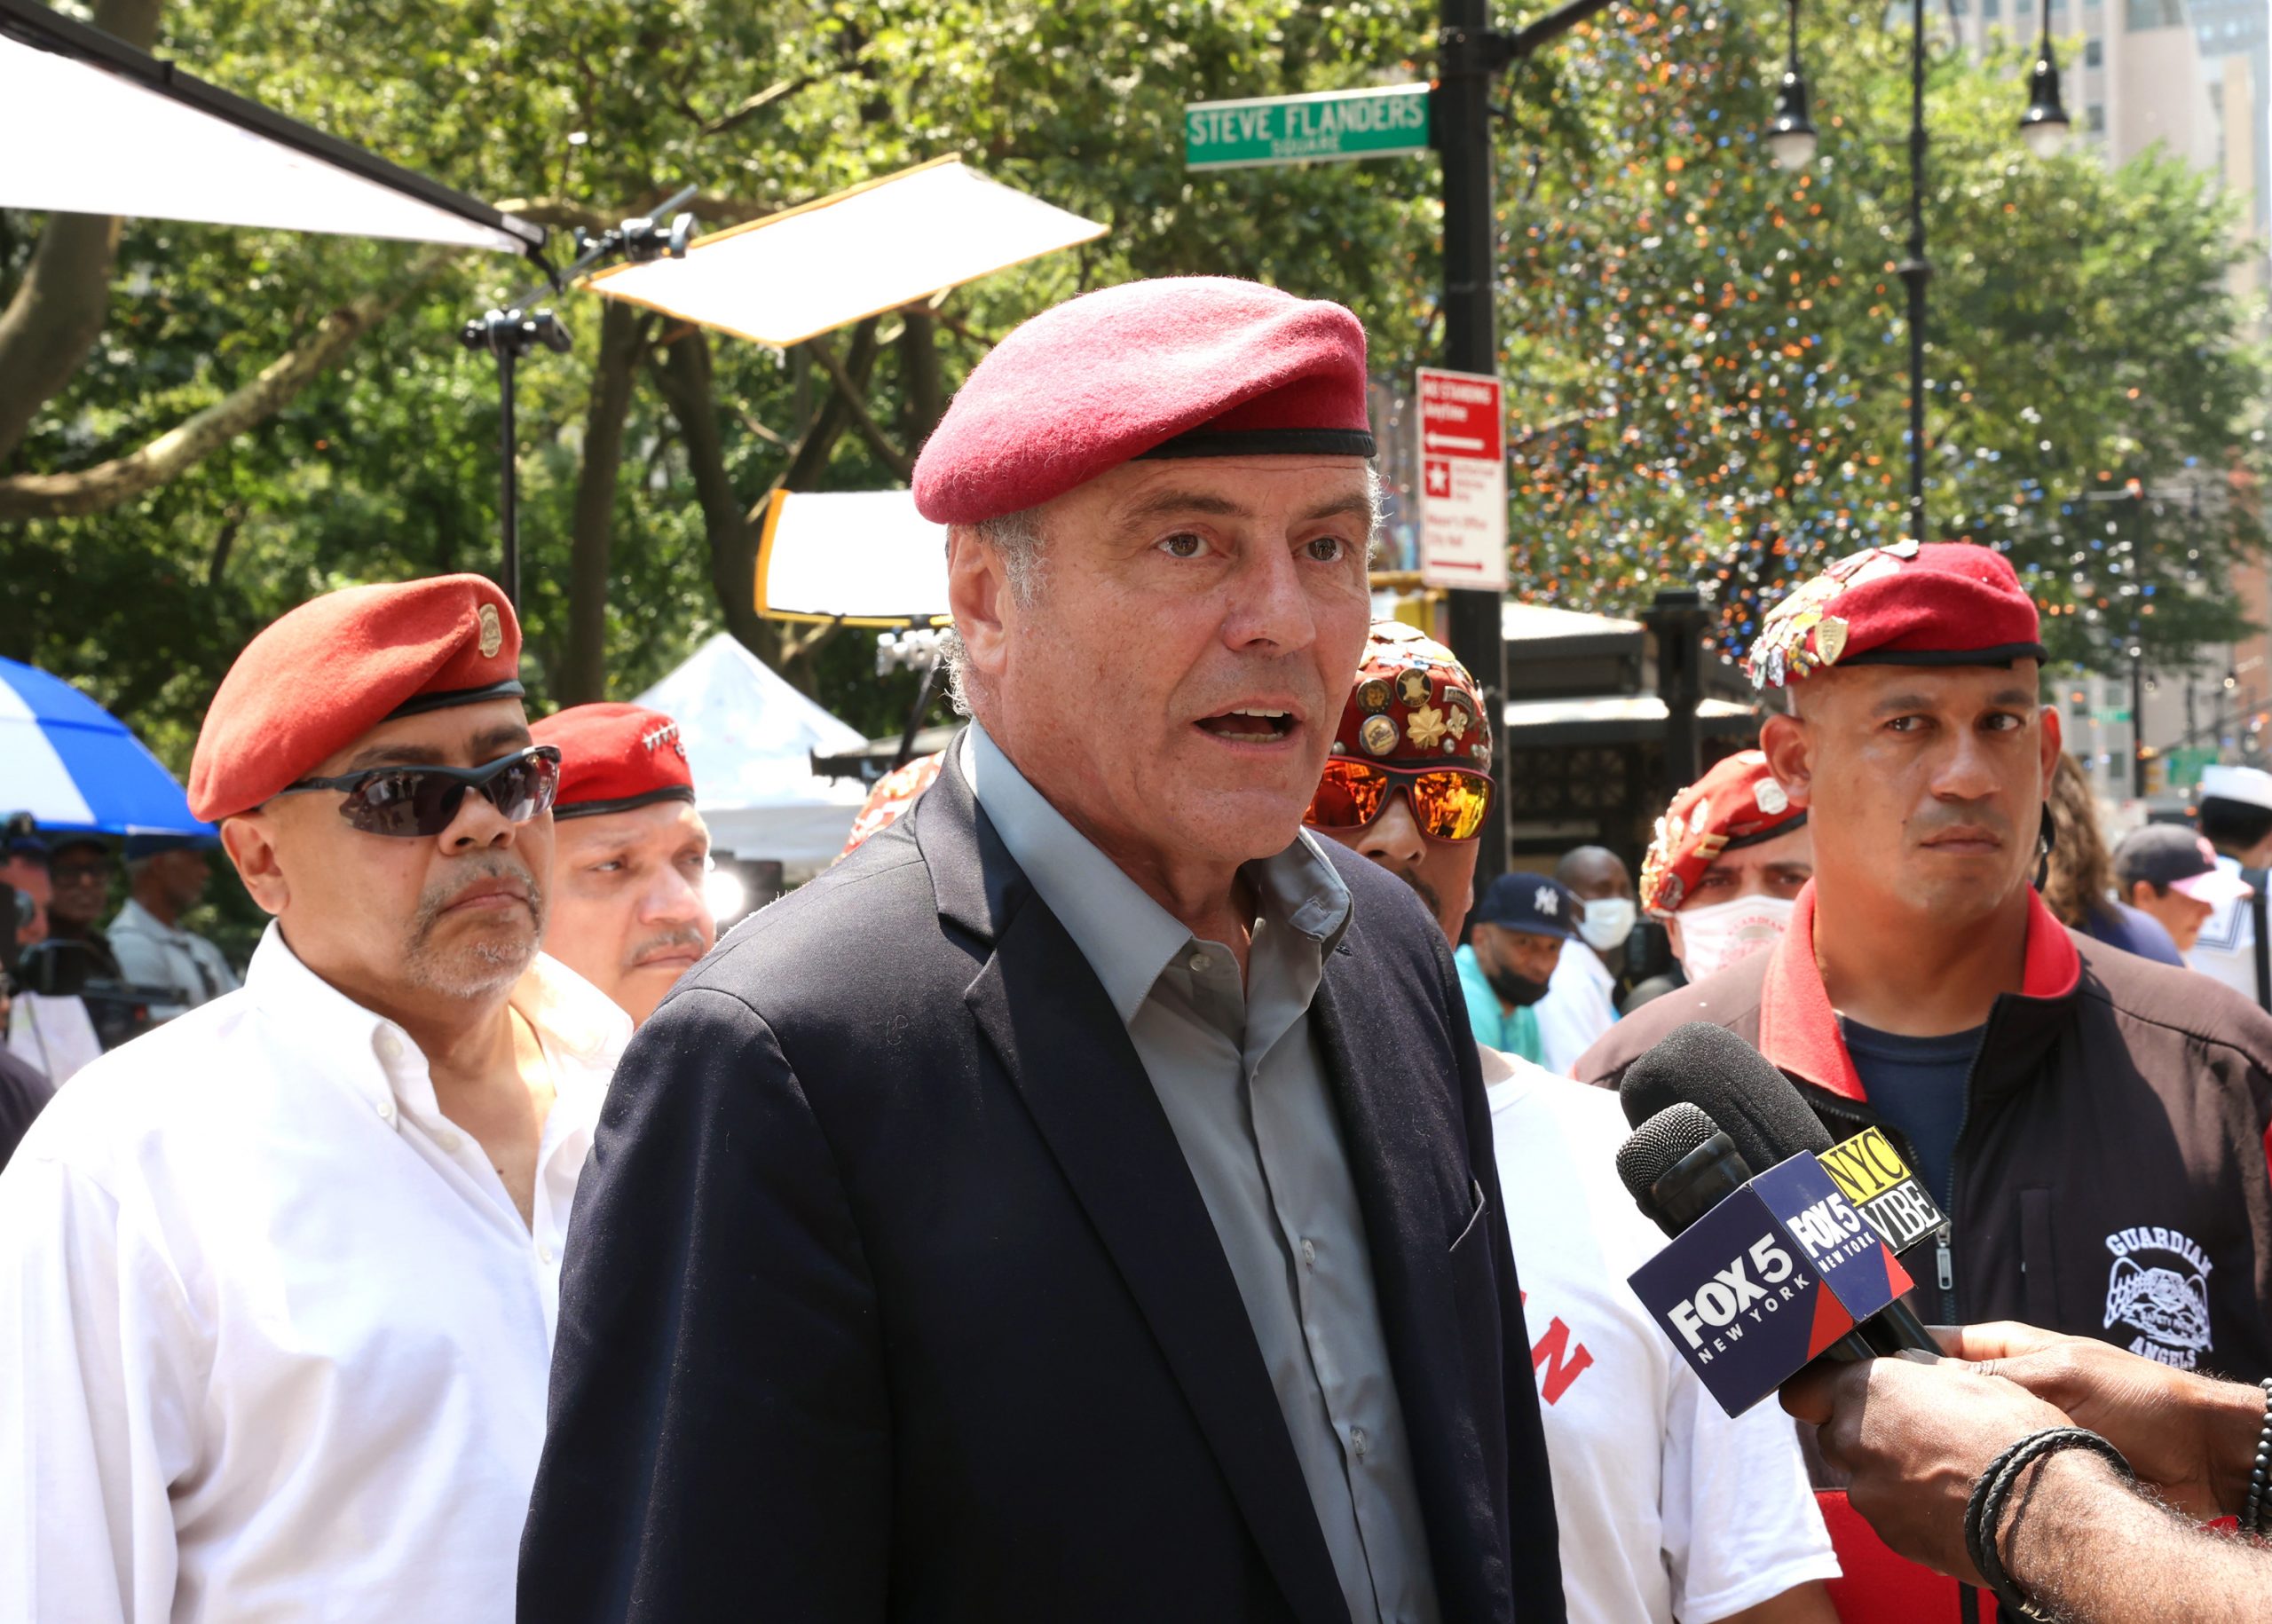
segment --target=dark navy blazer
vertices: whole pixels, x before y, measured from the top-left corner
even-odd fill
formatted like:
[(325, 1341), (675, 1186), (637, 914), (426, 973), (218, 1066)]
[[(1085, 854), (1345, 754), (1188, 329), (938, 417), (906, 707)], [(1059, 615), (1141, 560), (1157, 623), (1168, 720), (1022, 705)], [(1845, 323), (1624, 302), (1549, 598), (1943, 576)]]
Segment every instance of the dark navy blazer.
[[(615, 1077), (569, 1228), (547, 1438), (523, 1546), (519, 1616), (529, 1624), (740, 1620), (1277, 1620), (1346, 1624), (1348, 1612), (1235, 1280), (1167, 1120), (1102, 986), (989, 826), (953, 761), (909, 816), (819, 879), (751, 918), (691, 973), (635, 1038)], [(1563, 1618), (1549, 1472), (1479, 1066), (1451, 960), (1433, 920), (1401, 881), (1331, 847), (1355, 900), (1353, 924), (1328, 963), (1312, 1016), (1349, 1150), (1446, 1621)]]

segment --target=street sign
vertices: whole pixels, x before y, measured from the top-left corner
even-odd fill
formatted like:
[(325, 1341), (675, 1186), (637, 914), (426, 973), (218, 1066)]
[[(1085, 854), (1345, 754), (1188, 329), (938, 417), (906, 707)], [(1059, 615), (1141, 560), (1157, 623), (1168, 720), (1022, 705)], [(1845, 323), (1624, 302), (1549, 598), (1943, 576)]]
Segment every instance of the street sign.
[(1285, 97), (1186, 105), (1185, 126), (1187, 169), (1203, 169), (1392, 156), (1428, 150), (1430, 85), (1420, 83)]
[(1422, 367), (1418, 372), (1416, 422), (1420, 439), (1420, 569), (1424, 585), (1496, 592), (1507, 588), (1507, 509), (1502, 382), (1495, 376)]

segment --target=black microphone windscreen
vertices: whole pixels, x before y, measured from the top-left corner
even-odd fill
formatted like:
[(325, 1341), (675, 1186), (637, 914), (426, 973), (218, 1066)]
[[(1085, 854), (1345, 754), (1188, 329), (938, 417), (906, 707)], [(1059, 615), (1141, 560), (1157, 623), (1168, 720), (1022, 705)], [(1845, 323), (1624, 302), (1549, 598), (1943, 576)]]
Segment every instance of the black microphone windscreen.
[(1748, 1044), (1724, 1028), (1702, 1021), (1679, 1026), (1631, 1064), (1620, 1082), (1619, 1095), (1627, 1120), (1637, 1126), (1678, 1102), (1693, 1103), (1731, 1139), (1744, 1163), (1761, 1172), (1803, 1151), (1818, 1154), (1832, 1147), (1829, 1135), (1786, 1076)]
[(1697, 1106), (1683, 1101), (1663, 1109), (1636, 1127), (1616, 1153), (1616, 1168), (1622, 1182), (1645, 1211), (1655, 1211), (1653, 1188), (1669, 1170), (1711, 1138), (1717, 1129), (1709, 1116)]

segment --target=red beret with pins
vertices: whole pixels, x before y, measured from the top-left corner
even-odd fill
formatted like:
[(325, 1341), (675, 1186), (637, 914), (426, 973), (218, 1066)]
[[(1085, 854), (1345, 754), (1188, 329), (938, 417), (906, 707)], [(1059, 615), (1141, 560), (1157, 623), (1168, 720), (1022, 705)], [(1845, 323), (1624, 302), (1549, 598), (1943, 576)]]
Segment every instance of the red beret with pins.
[(535, 744), (555, 745), (562, 752), (561, 779), (553, 810), (555, 820), (624, 811), (664, 800), (695, 800), (695, 792), (689, 761), (678, 724), (662, 713), (627, 703), (595, 703), (564, 709), (532, 726)]
[(521, 638), (516, 614), (497, 585), (481, 575), (460, 574), (416, 581), (351, 587), (325, 595), (293, 609), (256, 635), (233, 662), (209, 706), (193, 753), (187, 793), (193, 815), (209, 822), (253, 810), (384, 721), (449, 706), (523, 695), (517, 676)]
[(1792, 591), (1768, 614), (1746, 660), (1755, 687), (1783, 687), (1826, 667), (1882, 664), (2008, 666), (2017, 659), (2046, 660), (2038, 611), (2004, 555), (1978, 544), (1903, 541), (1840, 558)]
[(1364, 330), (1353, 314), (1335, 303), (1306, 301), (1258, 283), (1215, 276), (1137, 281), (1090, 293), (1038, 314), (1009, 334), (972, 372), (922, 451), (911, 482), (918, 510), (935, 524), (974, 524), (1036, 507), (1135, 458), (1191, 458), (1282, 454), (1372, 456)]
[(1665, 815), (1659, 819), (1643, 863), (1638, 901), (1642, 910), (1661, 920), (1673, 917), (1722, 853), (1774, 839), (1806, 825), (1807, 811), (1793, 804), (1770, 769), (1765, 753), (1756, 749), (1739, 752), (1724, 759), (1674, 797)]

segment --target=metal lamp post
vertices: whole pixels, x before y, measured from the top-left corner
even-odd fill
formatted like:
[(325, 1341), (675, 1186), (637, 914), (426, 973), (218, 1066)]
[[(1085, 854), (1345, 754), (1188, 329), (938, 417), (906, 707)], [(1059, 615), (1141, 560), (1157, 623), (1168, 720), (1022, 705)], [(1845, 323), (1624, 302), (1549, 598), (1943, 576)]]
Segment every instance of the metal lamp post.
[[(1912, 0), (1909, 226), (1904, 260), (1896, 267), (1906, 288), (1909, 377), (1909, 537), (1926, 540), (1925, 469), (1925, 348), (1926, 288), (1931, 275), (1923, 213), (1928, 135), (1925, 119), (1926, 55), (1925, 0)], [(1808, 114), (1808, 94), (1797, 52), (1797, 0), (1789, 0), (1789, 53), (1775, 113), (1763, 135), (1779, 168), (1798, 168), (1813, 160), (1818, 143)], [(2030, 77), (2031, 101), (2018, 125), (2032, 153), (2046, 159), (2057, 154), (2071, 127), (2060, 99), (2058, 69), (2049, 32), (2050, 0), (2041, 0), (2041, 23), (2036, 60)]]

